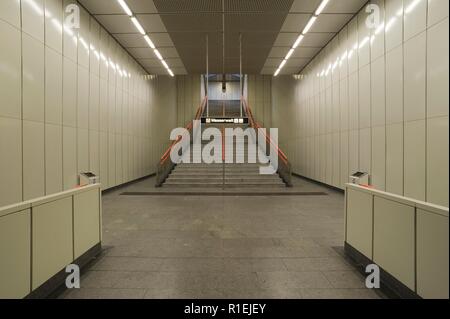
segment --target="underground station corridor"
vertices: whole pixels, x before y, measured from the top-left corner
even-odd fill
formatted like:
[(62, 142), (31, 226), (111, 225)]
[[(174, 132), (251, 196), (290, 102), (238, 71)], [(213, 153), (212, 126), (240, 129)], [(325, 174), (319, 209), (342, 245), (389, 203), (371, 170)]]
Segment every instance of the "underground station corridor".
[(157, 300), (182, 301), (178, 306), (164, 306), (179, 316), (231, 317), (235, 314), (262, 317), (276, 314), (270, 300), (302, 301), (336, 299), (449, 299), (449, 129), (449, 0), (0, 0), (0, 299), (144, 299), (157, 305)]

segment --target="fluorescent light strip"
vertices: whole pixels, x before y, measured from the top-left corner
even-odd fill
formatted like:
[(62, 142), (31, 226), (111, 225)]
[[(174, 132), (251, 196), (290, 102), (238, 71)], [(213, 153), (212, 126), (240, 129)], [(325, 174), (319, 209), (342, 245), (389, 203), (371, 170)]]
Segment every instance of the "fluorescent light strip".
[(124, 0), (118, 0), (118, 2), (127, 15), (131, 17), (132, 15), (133, 17), (133, 13), (132, 12)]
[(299, 36), (293, 46), (293, 49), (296, 49), (304, 38), (304, 35), (303, 34)]
[(163, 58), (159, 51), (156, 49), (154, 49), (154, 53), (157, 57), (159, 60), (163, 60)]
[(290, 49), (287, 55), (286, 54), (285, 60), (287, 60), (291, 57), (295, 50), (293, 49), (294, 48)]
[[(305, 27), (302, 32), (296, 40), (292, 47), (287, 54), (285, 58), (281, 63), (279, 67), (276, 71), (274, 75), (275, 76), (277, 76), (286, 63), (289, 58), (291, 57), (295, 50), (300, 44), (303, 39), (305, 34), (308, 33), (320, 14), (321, 14), (329, 2), (329, 0), (322, 0), (321, 4), (319, 6), (316, 10), (314, 14), (310, 19)], [(417, 0), (415, 1), (419, 1), (421, 0)]]
[(169, 67), (167, 63), (165, 62), (167, 61), (161, 60), (161, 62), (168, 71), (169, 69)]
[(131, 17), (131, 19), (133, 23), (138, 30), (142, 35), (146, 35), (146, 33), (142, 26), (140, 24), (136, 17), (132, 16), (134, 17)]
[(305, 27), (302, 33), (304, 35), (309, 31), (317, 19), (317, 16), (312, 16), (308, 22), (308, 23)]
[(168, 74), (169, 72), (170, 76), (174, 77), (174, 73), (169, 69), (168, 70)]
[(322, 12), (326, 6), (328, 4), (329, 0), (323, 0), (319, 6), (315, 13), (316, 16), (319, 16)]
[(151, 39), (150, 39), (148, 35), (145, 35), (144, 38), (149, 46), (151, 47), (149, 48), (155, 49), (155, 46)]

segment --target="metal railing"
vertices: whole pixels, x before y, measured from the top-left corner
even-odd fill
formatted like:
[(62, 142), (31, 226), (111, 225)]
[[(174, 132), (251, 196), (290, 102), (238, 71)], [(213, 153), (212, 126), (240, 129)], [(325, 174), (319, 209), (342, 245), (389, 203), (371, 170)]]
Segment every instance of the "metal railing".
[[(156, 174), (156, 187), (161, 187), (172, 171), (176, 165), (171, 159), (170, 155), (174, 146), (182, 140), (182, 136), (178, 136), (177, 139), (172, 142), (166, 151), (160, 159), (157, 167)], [(201, 104), (197, 110), (194, 120), (200, 120), (201, 118), (207, 103), (208, 98), (206, 95)], [(192, 136), (193, 130), (193, 120), (185, 127)]]
[[(277, 151), (278, 159), (278, 165), (277, 172), (280, 177), (287, 186), (291, 187), (293, 186), (292, 181), (292, 174), (291, 165), (287, 157), (266, 131), (263, 131), (264, 136), (266, 141), (266, 149), (265, 147), (266, 152), (272, 148), (273, 148)], [(256, 121), (254, 117), (251, 109), (246, 99), (243, 96), (242, 98), (244, 109), (249, 121), (249, 125), (256, 130), (263, 127)], [(258, 141), (259, 146), (260, 141)]]

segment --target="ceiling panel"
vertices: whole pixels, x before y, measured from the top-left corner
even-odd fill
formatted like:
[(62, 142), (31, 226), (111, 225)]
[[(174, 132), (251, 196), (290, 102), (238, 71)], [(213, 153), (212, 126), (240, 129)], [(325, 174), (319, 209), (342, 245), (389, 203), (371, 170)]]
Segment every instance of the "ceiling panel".
[(353, 14), (325, 14), (319, 16), (310, 31), (311, 33), (322, 32), (335, 33), (343, 28), (347, 22), (353, 17)]
[[(209, 59), (211, 72), (222, 73), (224, 67), (226, 72), (235, 73), (239, 72), (239, 40), (242, 36), (242, 60), (244, 73), (273, 73), (322, 0), (125, 0), (172, 69), (177, 74), (188, 73), (204, 73), (206, 68), (206, 34), (209, 39)], [(79, 1), (120, 44), (150, 73), (167, 73), (129, 19), (115, 0), (81, 0)], [(363, 6), (367, 0), (330, 0), (323, 13), (292, 56), (282, 73), (297, 72), (316, 55)], [(223, 53), (223, 32), (225, 32), (225, 57)], [(223, 16), (225, 20), (225, 30), (223, 30)]]
[(294, 32), (298, 33), (302, 31), (306, 25), (308, 21), (311, 16), (310, 14), (288, 14), (281, 30), (281, 32)]

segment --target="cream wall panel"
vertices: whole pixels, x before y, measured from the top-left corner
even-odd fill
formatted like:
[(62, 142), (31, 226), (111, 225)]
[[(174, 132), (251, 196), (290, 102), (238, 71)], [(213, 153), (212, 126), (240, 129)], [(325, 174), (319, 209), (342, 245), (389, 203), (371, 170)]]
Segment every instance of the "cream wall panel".
[(77, 122), (77, 66), (74, 62), (67, 58), (63, 58), (63, 124), (67, 126), (76, 127)]
[(52, 194), (63, 191), (63, 156), (62, 137), (62, 127), (57, 125), (50, 124), (46, 124), (45, 127), (45, 190), (47, 195)]
[[(63, 15), (63, 9), (61, 0), (45, 0), (45, 42), (47, 46), (55, 50), (62, 55), (62, 37), (63, 29), (62, 31)], [(45, 65), (48, 66), (48, 64)]]
[(43, 283), (61, 270), (73, 261), (72, 202), (72, 197), (65, 198), (33, 208), (32, 219), (32, 289), (36, 289)]
[(45, 124), (43, 123), (28, 121), (23, 121), (23, 199), (26, 200), (37, 198), (45, 195), (45, 128)]
[(388, 52), (395, 48), (401, 44), (403, 40), (403, 0), (386, 0), (385, 5), (386, 23), (385, 30), (386, 52)]
[(90, 29), (90, 17), (88, 13), (82, 8), (80, 8), (80, 27), (78, 30), (79, 35), (78, 54), (78, 64), (83, 67), (88, 68), (89, 66), (89, 58), (90, 50), (89, 45), (90, 41), (89, 37)]
[(371, 151), (372, 159), (371, 183), (376, 189), (384, 191), (386, 187), (386, 130), (385, 126), (377, 126), (372, 129), (372, 153)]
[[(340, 183), (347, 182), (349, 174), (359, 169), (372, 172), (371, 180), (375, 188), (448, 206), (448, 134), (443, 132), (448, 126), (448, 1), (434, 0), (377, 0), (371, 2), (380, 6), (381, 27), (369, 30), (363, 21), (366, 13), (363, 9), (302, 71), (298, 80), (287, 81), (292, 76), (279, 76), (272, 79), (272, 116), (273, 126), (284, 127), (280, 134), (280, 144), (287, 153), (295, 173), (303, 170), (308, 177), (333, 184), (335, 178), (330, 179), (327, 157), (330, 152), (328, 135), (340, 129), (339, 148)], [(249, 97), (255, 100), (260, 92), (252, 88), (249, 81)], [(327, 70), (335, 62), (339, 57), (337, 69)], [(333, 138), (332, 154), (337, 154), (336, 146)], [(339, 72), (339, 82), (334, 72)], [(290, 96), (287, 92), (299, 92)], [(427, 118), (426, 130), (423, 121)], [(424, 149), (427, 157), (424, 162)]]
[(21, 121), (16, 119), (0, 117), (0, 175), (3, 181), (0, 185), (0, 207), (22, 201), (22, 138)]
[(100, 84), (99, 79), (97, 75), (91, 74), (89, 84), (90, 87), (89, 92), (89, 113), (88, 117), (89, 129), (97, 131), (100, 129), (99, 124), (99, 96)]
[(404, 171), (403, 162), (403, 138), (404, 134), (403, 129), (403, 124), (393, 124), (386, 127), (386, 191), (394, 194), (403, 195), (403, 169)]
[(1, 19), (11, 24), (17, 28), (20, 28), (20, 1), (18, 0), (2, 0), (4, 1), (0, 1), (0, 19)]
[(396, 49), (386, 54), (386, 124), (390, 124), (399, 123), (403, 121), (403, 47), (397, 47)]
[(100, 155), (99, 132), (95, 131), (89, 131), (89, 170), (98, 176), (100, 176)]
[(90, 171), (89, 170), (89, 132), (88, 130), (83, 128), (79, 128), (77, 131), (77, 173)]
[(62, 123), (63, 80), (62, 61), (62, 55), (49, 48), (46, 48), (45, 55), (45, 103), (45, 122), (48, 123), (61, 125)]
[(4, 116), (17, 118), (21, 118), (21, 44), (20, 31), (0, 19), (0, 43), (8, 43), (8, 45), (2, 47), (0, 51), (0, 101), (1, 105), (0, 110), (0, 116)]
[(374, 202), (374, 229), (373, 258), (374, 262), (390, 274), (414, 291), (415, 289), (415, 271), (414, 266), (415, 262), (415, 208), (413, 207), (387, 200), (379, 197), (375, 197)]
[(44, 41), (44, 0), (21, 0), (22, 23), (22, 27), (23, 31), (32, 36), (36, 39), (43, 43)]
[(426, 29), (427, 21), (427, 0), (404, 0), (404, 37), (405, 41), (410, 39)]
[(429, 119), (427, 123), (427, 201), (436, 204), (448, 207), (449, 203), (448, 195), (449, 191), (449, 160), (448, 156), (449, 152), (449, 122), (448, 117), (441, 117), (437, 118)]
[(371, 84), (370, 65), (365, 65), (359, 72), (359, 128), (361, 129), (366, 128), (370, 128), (371, 124)]
[(448, 18), (449, 14), (449, 1), (447, 0), (428, 0), (428, 26), (431, 26), (445, 18)]
[(350, 190), (348, 190), (346, 203), (347, 207), (346, 212), (347, 219), (346, 232), (347, 235), (346, 242), (370, 259), (372, 259), (372, 253), (373, 216), (372, 212), (373, 204), (373, 196), (367, 193)]
[(78, 82), (77, 87), (78, 91), (77, 104), (77, 128), (89, 129), (89, 71), (83, 67), (78, 66)]
[(423, 32), (408, 41), (404, 44), (404, 117), (405, 121), (411, 121), (423, 119), (425, 118), (426, 96), (426, 32)]
[(77, 166), (77, 133), (75, 128), (69, 127), (63, 127), (63, 172), (64, 190), (72, 189), (76, 186), (78, 181)]
[(107, 133), (101, 132), (100, 133), (100, 155), (99, 153), (100, 159), (100, 182), (102, 183), (102, 187), (103, 189), (107, 188), (107, 185), (109, 185), (108, 178), (108, 137)]
[(371, 75), (371, 122), (372, 126), (376, 126), (385, 125), (386, 117), (386, 96), (385, 94), (386, 90), (385, 67), (385, 61), (384, 56), (372, 62)]
[(417, 212), (417, 293), (424, 298), (434, 299), (439, 298), (444, 299), (448, 299), (449, 295), (449, 223), (448, 216), (443, 216), (418, 209)]
[(449, 114), (449, 40), (449, 22), (448, 18), (428, 30), (427, 57), (427, 117), (448, 116)]
[(75, 259), (79, 257), (85, 252), (100, 242), (99, 232), (100, 226), (99, 189), (94, 189), (78, 194), (74, 195), (73, 204), (73, 213), (74, 245), (74, 257)]
[(45, 92), (44, 88), (45, 80), (45, 71), (44, 65), (45, 61), (44, 54), (44, 44), (35, 39), (23, 33), (22, 45), (23, 63), (23, 93), (22, 97), (23, 101), (23, 119), (28, 120), (44, 122), (44, 104)]
[(30, 293), (31, 277), (31, 266), (30, 262), (31, 250), (31, 222), (30, 209), (0, 217), (0, 255), (7, 258), (0, 258), (0, 283), (0, 299), (12, 298), (17, 299), (22, 298)]
[[(78, 29), (74, 29), (67, 27), (67, 32), (63, 32), (63, 50), (64, 56), (70, 59), (74, 62), (76, 63), (77, 62), (78, 40)], [(68, 5), (72, 4), (75, 4), (76, 2), (72, 0), (63, 0), (63, 6), (65, 9)]]
[(426, 139), (425, 141), (426, 133), (425, 120), (418, 120), (420, 121), (409, 122), (405, 123), (405, 136), (404, 147), (405, 151), (404, 166), (404, 196), (424, 201), (426, 200)]

